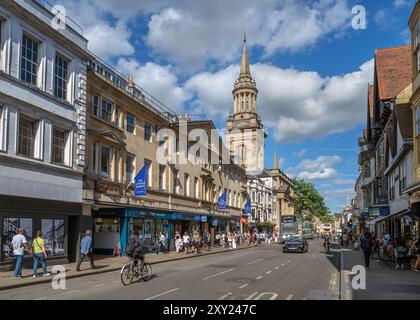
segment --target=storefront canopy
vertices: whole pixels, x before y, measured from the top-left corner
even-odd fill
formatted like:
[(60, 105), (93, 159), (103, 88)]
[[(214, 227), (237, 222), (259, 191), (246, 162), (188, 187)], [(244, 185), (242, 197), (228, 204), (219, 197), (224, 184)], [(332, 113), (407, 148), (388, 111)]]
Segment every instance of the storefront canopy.
[(374, 219), (370, 221), (366, 222), (369, 225), (374, 225), (377, 223), (393, 218), (407, 214), (409, 214), (409, 211), (407, 210), (403, 210), (405, 211), (400, 212), (385, 216), (381, 216)]

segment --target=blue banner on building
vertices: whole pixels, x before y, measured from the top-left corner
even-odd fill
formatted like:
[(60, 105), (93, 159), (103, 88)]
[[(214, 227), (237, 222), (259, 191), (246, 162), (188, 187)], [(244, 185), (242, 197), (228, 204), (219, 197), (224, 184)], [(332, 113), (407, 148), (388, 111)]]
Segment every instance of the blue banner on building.
[(245, 205), (244, 212), (244, 214), (250, 214), (252, 213), (251, 206), (251, 200), (249, 199), (247, 199), (247, 201)]
[(225, 209), (227, 208), (226, 203), (227, 192), (225, 191), (218, 199), (218, 209)]
[(144, 165), (144, 166), (136, 176), (134, 180), (134, 192), (135, 196), (142, 196), (147, 195), (147, 175), (148, 169), (147, 165)]

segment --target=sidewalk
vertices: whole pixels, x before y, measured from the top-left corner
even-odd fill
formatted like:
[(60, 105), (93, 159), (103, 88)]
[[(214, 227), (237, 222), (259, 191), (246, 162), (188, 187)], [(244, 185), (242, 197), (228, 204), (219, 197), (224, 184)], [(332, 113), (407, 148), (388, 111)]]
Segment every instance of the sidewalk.
[[(95, 256), (95, 269), (91, 270), (87, 257), (82, 264), (80, 273), (76, 271), (76, 263), (63, 264), (66, 271), (66, 279), (107, 272), (119, 270), (128, 262), (128, 257)], [(39, 265), (38, 274), (36, 278), (32, 278), (32, 270), (24, 269), (22, 273), (23, 277), (20, 279), (14, 280), (12, 276), (12, 271), (0, 272), (0, 290), (4, 290), (50, 282), (53, 275), (49, 277), (43, 277), (41, 265)], [(256, 246), (244, 244), (235, 249), (223, 248), (213, 248), (209, 251), (202, 251), (202, 254), (196, 255), (192, 253), (188, 253), (188, 254), (172, 252), (164, 254), (146, 254), (145, 261), (151, 264), (155, 264), (178, 260), (193, 258), (208, 255), (254, 248)], [(48, 271), (51, 272), (53, 265), (48, 265)]]
[(368, 271), (366, 273), (366, 290), (353, 290), (351, 287), (351, 281), (353, 276), (351, 273), (353, 266), (358, 265), (364, 266), (362, 251), (356, 251), (348, 249), (342, 249), (342, 267), (341, 274), (342, 278), (341, 299), (344, 300), (420, 300), (420, 273), (416, 273), (410, 270), (395, 270), (391, 267), (381, 262), (373, 260)]

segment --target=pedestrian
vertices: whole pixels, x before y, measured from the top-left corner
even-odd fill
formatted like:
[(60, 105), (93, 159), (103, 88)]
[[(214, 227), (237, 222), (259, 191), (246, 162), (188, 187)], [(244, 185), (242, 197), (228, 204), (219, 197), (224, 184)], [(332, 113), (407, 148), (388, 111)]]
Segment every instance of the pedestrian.
[(86, 256), (87, 256), (90, 262), (91, 268), (94, 269), (94, 265), (93, 252), (92, 254), (93, 249), (92, 242), (92, 237), (91, 235), (92, 233), (90, 229), (86, 230), (85, 236), (82, 238), (80, 246), (80, 252), (79, 261), (77, 262), (76, 271), (80, 271), (80, 266)]
[(26, 232), (24, 228), (19, 228), (18, 230), (18, 234), (16, 234), (12, 239), (12, 243), (11, 241), (14, 257), (15, 255), (16, 260), (16, 264), (15, 269), (13, 273), (13, 279), (20, 279), (22, 276), (23, 256), (24, 258), (25, 249), (29, 250), (28, 249), (28, 244), (25, 235)]
[(237, 247), (237, 243), (236, 239), (234, 235), (232, 235), (232, 249), (236, 249)]
[(184, 232), (183, 241), (183, 245), (185, 254), (188, 254), (188, 250), (190, 241), (190, 237), (186, 231)]
[(417, 272), (419, 272), (420, 262), (420, 242), (418, 241), (416, 241), (414, 247), (415, 245), (415, 261), (413, 266), (411, 270)]
[(180, 234), (179, 231), (176, 231), (175, 236), (175, 244), (176, 252), (179, 253), (182, 249), (182, 239)]
[(366, 270), (369, 270), (370, 263), (370, 259), (372, 252), (372, 250), (374, 246), (374, 242), (370, 232), (368, 231), (366, 231), (361, 240), (361, 247), (363, 251), (364, 259)]
[(46, 264), (47, 254), (45, 248), (45, 242), (43, 238), (42, 237), (42, 233), (39, 229), (39, 231), (37, 231), (36, 237), (33, 242), (32, 246), (34, 262), (33, 267), (33, 277), (35, 278), (37, 274), (37, 272), (39, 260), (41, 260), (41, 262), (43, 270), (43, 276), (50, 276), (51, 274), (47, 272), (47, 262)]
[(345, 231), (342, 235), (342, 244), (343, 248), (348, 248), (349, 240), (348, 235)]
[(167, 240), (165, 236), (162, 232), (160, 232), (159, 237), (157, 253), (158, 255), (160, 251), (161, 252), (165, 253), (166, 249), (166, 242)]
[(204, 230), (203, 237), (203, 246), (206, 251), (209, 251), (209, 247), (210, 235), (207, 230)]

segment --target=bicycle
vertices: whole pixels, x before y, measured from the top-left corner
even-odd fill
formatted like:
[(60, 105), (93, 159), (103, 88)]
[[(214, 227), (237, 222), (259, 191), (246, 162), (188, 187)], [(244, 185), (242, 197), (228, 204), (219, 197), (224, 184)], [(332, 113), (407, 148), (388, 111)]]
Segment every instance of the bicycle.
[(145, 262), (144, 261), (143, 267), (144, 268), (140, 269), (141, 263), (139, 260), (136, 265), (134, 265), (134, 261), (130, 256), (129, 259), (130, 262), (124, 265), (121, 270), (121, 281), (124, 286), (126, 286), (132, 283), (136, 277), (136, 281), (140, 276), (144, 281), (149, 281), (152, 276), (152, 268), (150, 264)]

